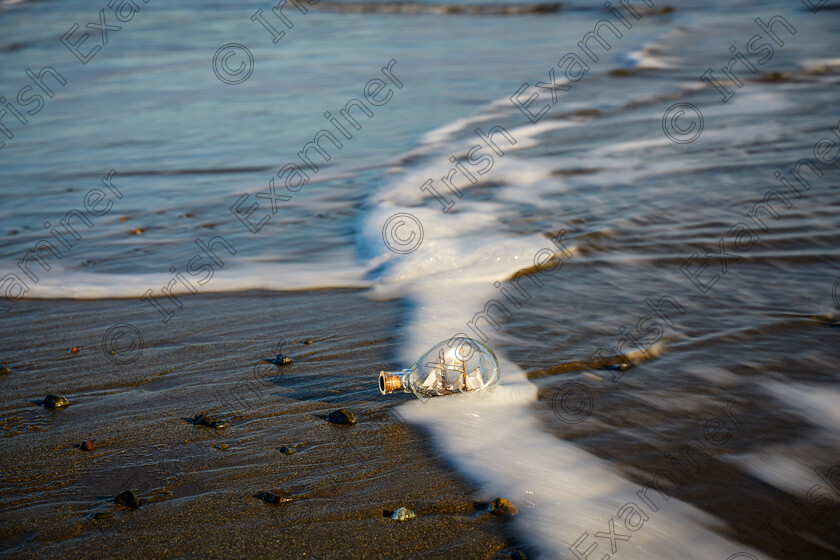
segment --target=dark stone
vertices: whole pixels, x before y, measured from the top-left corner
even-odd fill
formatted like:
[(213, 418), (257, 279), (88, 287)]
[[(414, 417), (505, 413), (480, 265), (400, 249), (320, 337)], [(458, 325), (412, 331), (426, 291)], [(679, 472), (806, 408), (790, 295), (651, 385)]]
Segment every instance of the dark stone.
[(128, 507), (132, 509), (137, 509), (140, 504), (140, 500), (133, 492), (129, 490), (121, 493), (115, 497), (115, 504), (122, 505)]
[(279, 448), (279, 451), (284, 454), (289, 455), (296, 453), (298, 451), (293, 447), (283, 446)]
[(70, 404), (69, 403), (66, 398), (58, 395), (50, 394), (44, 399), (43, 404), (46, 408), (53, 409), (58, 409), (66, 407)]
[(7, 366), (0, 364), (0, 374), (7, 374), (11, 373), (11, 371)]
[(84, 451), (91, 451), (95, 449), (95, 445), (93, 443), (89, 441), (85, 441), (80, 445), (80, 449)]
[(269, 363), (280, 366), (292, 364), (293, 360), (290, 357), (284, 356), (281, 354), (277, 354), (274, 359), (269, 359), (263, 360)]
[(351, 410), (345, 409), (338, 409), (329, 414), (327, 420), (332, 423), (346, 425), (355, 424), (356, 422), (354, 415)]
[(216, 429), (224, 429), (230, 425), (227, 421), (219, 419), (207, 415), (201, 414), (197, 414), (192, 421), (193, 424), (198, 425), (204, 426)]
[(253, 496), (270, 504), (275, 504), (291, 502), (296, 498), (290, 494), (282, 490), (275, 489), (267, 492), (259, 492)]

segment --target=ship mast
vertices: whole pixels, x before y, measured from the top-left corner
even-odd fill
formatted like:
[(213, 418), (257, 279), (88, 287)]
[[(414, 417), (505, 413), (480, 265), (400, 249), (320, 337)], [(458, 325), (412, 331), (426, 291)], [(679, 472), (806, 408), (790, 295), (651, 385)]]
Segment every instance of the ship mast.
[(445, 371), (446, 365), (442, 348), (439, 352), (438, 367), (440, 378), (440, 388), (441, 394), (446, 394), (446, 384)]
[(466, 366), (465, 361), (462, 360), (461, 366), (462, 374), (462, 392), (464, 391), (468, 391), (471, 389), (468, 385), (466, 373)]

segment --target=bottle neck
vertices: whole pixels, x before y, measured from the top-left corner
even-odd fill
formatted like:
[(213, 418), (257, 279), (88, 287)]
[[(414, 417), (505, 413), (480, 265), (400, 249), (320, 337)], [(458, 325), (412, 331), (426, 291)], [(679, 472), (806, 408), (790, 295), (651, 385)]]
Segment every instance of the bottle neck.
[(379, 375), (379, 387), (380, 391), (383, 395), (402, 390), (404, 392), (410, 392), (410, 389), (408, 381), (408, 375), (411, 371), (411, 369), (405, 369), (395, 372), (391, 372), (381, 371)]

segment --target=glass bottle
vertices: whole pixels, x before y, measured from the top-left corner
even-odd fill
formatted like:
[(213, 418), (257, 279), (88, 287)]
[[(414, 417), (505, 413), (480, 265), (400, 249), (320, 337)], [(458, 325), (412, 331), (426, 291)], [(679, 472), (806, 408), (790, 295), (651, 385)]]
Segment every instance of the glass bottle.
[(475, 391), (499, 384), (501, 379), (498, 360), (493, 351), (482, 343), (471, 338), (457, 337), (438, 343), (425, 353), (410, 368), (395, 372), (381, 371), (379, 375), (379, 389), (383, 395), (398, 391), (412, 392), (419, 396), (434, 396)]

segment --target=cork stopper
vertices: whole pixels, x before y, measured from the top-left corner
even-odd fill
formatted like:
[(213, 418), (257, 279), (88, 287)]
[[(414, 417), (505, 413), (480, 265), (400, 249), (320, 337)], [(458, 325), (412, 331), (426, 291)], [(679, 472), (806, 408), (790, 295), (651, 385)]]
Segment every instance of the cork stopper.
[(382, 395), (385, 395), (402, 389), (401, 376), (400, 374), (381, 371), (379, 375), (379, 388)]

